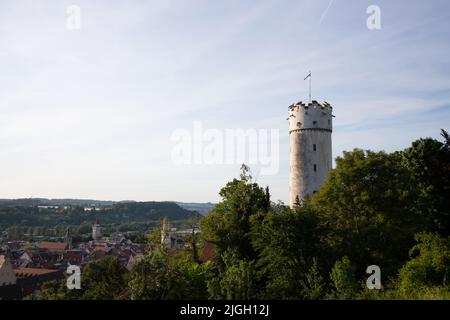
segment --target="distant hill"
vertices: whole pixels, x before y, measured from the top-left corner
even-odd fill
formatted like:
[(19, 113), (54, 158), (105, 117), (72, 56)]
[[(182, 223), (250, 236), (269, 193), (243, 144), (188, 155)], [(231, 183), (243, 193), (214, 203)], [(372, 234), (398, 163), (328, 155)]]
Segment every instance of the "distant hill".
[[(63, 199), (30, 198), (22, 198), (18, 199), (0, 199), (0, 206), (72, 206), (95, 207), (110, 207), (114, 205), (128, 203), (140, 203), (142, 207), (142, 203), (153, 203), (154, 205), (157, 203), (167, 203), (172, 201), (154, 202), (138, 202), (131, 200), (115, 201), (88, 199), (70, 199), (72, 198)], [(208, 202), (206, 203), (195, 203), (179, 202), (173, 201), (178, 205), (183, 208), (190, 211), (195, 211), (203, 215), (207, 215), (215, 206), (216, 204)]]
[(166, 217), (171, 220), (183, 220), (191, 218), (198, 218), (202, 217), (200, 213), (183, 208), (174, 202), (127, 202), (125, 203), (116, 203), (111, 207), (104, 210), (97, 211), (96, 214), (107, 219), (112, 215), (119, 217), (131, 219), (135, 221), (158, 220)]
[[(23, 201), (23, 199), (9, 201), (4, 199), (0, 204), (0, 227), (6, 227), (15, 225), (24, 226), (43, 226), (50, 227), (60, 225), (79, 225), (87, 223), (91, 223), (98, 217), (102, 224), (114, 224), (157, 221), (166, 217), (170, 220), (183, 220), (194, 219), (202, 217), (200, 213), (183, 208), (174, 202), (122, 202), (109, 205), (104, 201), (95, 203), (102, 203), (103, 205), (95, 210), (89, 210), (85, 211), (84, 206), (80, 205), (88, 202), (93, 204), (93, 200), (72, 200), (65, 202), (67, 200), (49, 201), (34, 201), (39, 199), (28, 199), (31, 201)], [(58, 205), (62, 206), (58, 208), (50, 207)]]
[[(26, 205), (35, 206), (39, 205), (46, 206), (59, 206), (68, 205), (91, 206), (110, 206), (116, 203), (121, 203), (114, 201), (107, 201), (87, 199), (57, 199), (35, 198), (23, 198), (19, 199), (0, 199), (0, 205), (19, 205), (17, 206)], [(131, 201), (120, 201), (123, 202), (133, 202)]]
[(177, 204), (183, 208), (188, 210), (195, 211), (203, 215), (207, 215), (208, 214), (213, 210), (216, 205), (217, 204), (209, 203), (211, 202), (205, 203), (190, 203), (176, 202), (176, 204)]

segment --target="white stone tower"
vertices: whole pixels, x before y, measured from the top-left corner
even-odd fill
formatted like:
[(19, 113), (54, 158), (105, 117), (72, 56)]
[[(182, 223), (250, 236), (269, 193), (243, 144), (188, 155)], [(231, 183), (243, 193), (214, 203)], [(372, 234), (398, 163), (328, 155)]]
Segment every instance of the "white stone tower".
[(72, 248), (72, 238), (70, 234), (70, 230), (68, 227), (66, 230), (65, 238), (64, 236), (64, 241), (67, 245), (68, 249), (71, 250)]
[(332, 129), (332, 108), (330, 104), (326, 102), (321, 104), (314, 100), (310, 103), (299, 102), (288, 107), (289, 121), (290, 147), (290, 177), (289, 181), (290, 189), (290, 207), (294, 206), (297, 198), (301, 203), (308, 196), (318, 191), (327, 177), (328, 173), (332, 166), (332, 141), (331, 137)]
[(171, 230), (169, 222), (167, 218), (164, 218), (163, 221), (161, 233), (161, 245), (165, 247), (170, 248), (171, 244)]
[(92, 236), (93, 240), (100, 240), (102, 237), (102, 228), (101, 226), (98, 218), (96, 218), (96, 220), (94, 224), (92, 226)]

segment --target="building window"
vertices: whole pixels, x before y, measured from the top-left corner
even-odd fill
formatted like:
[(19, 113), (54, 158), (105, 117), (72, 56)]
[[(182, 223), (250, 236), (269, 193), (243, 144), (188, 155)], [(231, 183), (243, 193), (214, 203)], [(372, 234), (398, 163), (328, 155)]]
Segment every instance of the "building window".
[(316, 144), (313, 144), (313, 151), (316, 151)]
[(317, 121), (313, 121), (313, 125), (316, 125), (317, 123)]
[(318, 171), (317, 170), (317, 166), (318, 165), (314, 164), (314, 172)]

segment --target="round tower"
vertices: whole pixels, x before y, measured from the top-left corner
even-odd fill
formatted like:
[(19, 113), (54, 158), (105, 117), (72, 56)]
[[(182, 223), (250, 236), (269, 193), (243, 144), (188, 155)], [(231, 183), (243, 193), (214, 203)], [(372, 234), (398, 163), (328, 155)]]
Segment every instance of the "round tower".
[(326, 179), (329, 171), (332, 165), (332, 142), (331, 138), (332, 128), (332, 108), (330, 104), (326, 102), (321, 104), (314, 100), (310, 103), (305, 103), (301, 101), (288, 107), (288, 114), (290, 141), (290, 177), (289, 181), (290, 189), (290, 206), (293, 207), (297, 200), (301, 202), (308, 196), (318, 191)]
[(101, 226), (98, 218), (96, 218), (96, 220), (94, 224), (92, 226), (92, 236), (93, 240), (100, 240), (102, 237), (102, 228)]

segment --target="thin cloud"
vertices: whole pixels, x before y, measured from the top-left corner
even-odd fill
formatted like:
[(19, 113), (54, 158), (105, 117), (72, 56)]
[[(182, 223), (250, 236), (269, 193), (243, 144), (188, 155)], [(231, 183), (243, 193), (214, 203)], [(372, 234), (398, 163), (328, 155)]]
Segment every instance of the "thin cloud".
[(319, 26), (321, 25), (324, 19), (332, 5), (334, 1), (335, 0), (330, 0), (330, 1), (324, 12), (322, 14), (319, 21)]

